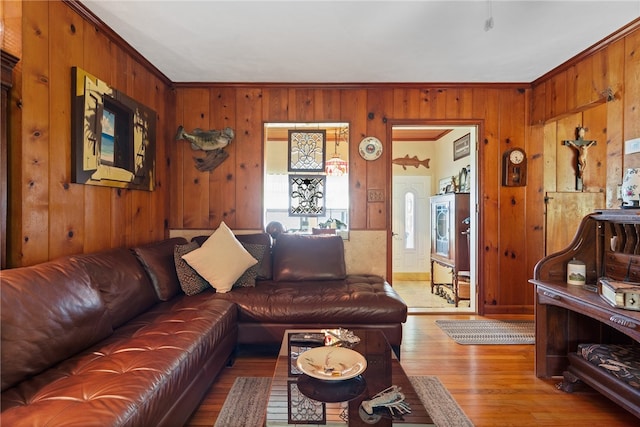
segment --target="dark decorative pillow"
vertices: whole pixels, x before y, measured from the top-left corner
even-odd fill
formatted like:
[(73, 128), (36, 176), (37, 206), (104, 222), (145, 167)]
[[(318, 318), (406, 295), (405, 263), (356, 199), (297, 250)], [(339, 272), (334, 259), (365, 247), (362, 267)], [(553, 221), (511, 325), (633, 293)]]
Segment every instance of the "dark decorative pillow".
[(254, 287), (255, 285), (256, 278), (259, 274), (261, 262), (266, 252), (267, 246), (258, 244), (240, 242), (243, 246), (258, 262), (254, 265), (248, 268), (242, 275), (234, 284), (233, 287)]
[(163, 301), (168, 301), (180, 292), (180, 285), (176, 275), (175, 266), (171, 261), (173, 250), (176, 244), (182, 244), (187, 243), (186, 239), (179, 237), (172, 238), (159, 241), (132, 248), (132, 250), (141, 262), (150, 278), (159, 299)]
[(209, 283), (196, 272), (186, 261), (182, 259), (182, 256), (200, 247), (200, 245), (196, 242), (193, 241), (183, 245), (176, 245), (174, 249), (174, 258), (177, 276), (181, 287), (184, 293), (190, 296), (195, 295), (211, 287)]

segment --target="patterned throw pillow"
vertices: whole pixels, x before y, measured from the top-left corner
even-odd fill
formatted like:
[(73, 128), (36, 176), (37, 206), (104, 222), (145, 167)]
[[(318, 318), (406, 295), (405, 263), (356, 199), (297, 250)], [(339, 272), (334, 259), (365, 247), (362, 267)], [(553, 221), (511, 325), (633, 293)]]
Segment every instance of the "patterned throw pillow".
[(182, 289), (185, 294), (191, 296), (199, 293), (210, 287), (209, 283), (198, 274), (186, 261), (182, 259), (182, 256), (200, 247), (197, 242), (191, 242), (183, 245), (176, 245), (174, 251), (174, 257), (177, 275)]
[(256, 278), (258, 275), (260, 268), (261, 262), (264, 256), (267, 246), (258, 244), (247, 243), (241, 242), (243, 247), (250, 253), (252, 257), (259, 261), (254, 265), (248, 268), (238, 280), (234, 283), (233, 287), (254, 287), (255, 285)]

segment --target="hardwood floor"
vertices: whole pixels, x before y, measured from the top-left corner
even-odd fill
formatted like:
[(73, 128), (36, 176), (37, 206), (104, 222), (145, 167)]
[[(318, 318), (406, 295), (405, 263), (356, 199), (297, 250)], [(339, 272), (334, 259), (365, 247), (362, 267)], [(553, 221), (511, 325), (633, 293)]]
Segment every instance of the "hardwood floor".
[[(586, 425), (619, 426), (640, 426), (639, 420), (596, 392), (586, 387), (570, 395), (555, 388), (560, 379), (542, 380), (534, 376), (534, 345), (458, 345), (435, 325), (435, 320), (446, 316), (440, 315), (409, 315), (404, 331), (401, 362), (407, 375), (435, 375), (440, 379), (476, 426), (582, 426)], [(233, 367), (223, 369), (198, 409), (186, 425), (190, 427), (212, 427), (236, 376), (271, 376), (275, 363), (275, 355), (260, 355), (240, 354)], [(519, 319), (533, 318), (526, 315), (503, 315), (490, 318)], [(475, 315), (456, 315), (446, 315), (449, 319), (483, 318)]]

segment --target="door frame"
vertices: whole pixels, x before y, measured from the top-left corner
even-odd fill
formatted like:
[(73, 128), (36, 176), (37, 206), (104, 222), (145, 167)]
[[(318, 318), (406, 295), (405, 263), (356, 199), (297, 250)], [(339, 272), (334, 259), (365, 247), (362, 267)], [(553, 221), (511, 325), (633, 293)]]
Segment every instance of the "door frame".
[(472, 273), (475, 284), (475, 296), (472, 294), (472, 301), (475, 301), (475, 307), (471, 306), (472, 311), (480, 315), (484, 315), (484, 305), (480, 300), (484, 294), (483, 278), (484, 274), (483, 252), (478, 250), (483, 240), (483, 215), (478, 195), (482, 194), (483, 182), (479, 167), (483, 162), (483, 152), (480, 141), (486, 141), (484, 127), (484, 120), (480, 119), (386, 119), (386, 139), (389, 148), (385, 150), (385, 158), (387, 166), (387, 187), (390, 193), (387, 200), (387, 224), (386, 228), (387, 234), (387, 252), (386, 261), (387, 281), (393, 285), (392, 274), (393, 270), (392, 235), (392, 205), (391, 201), (393, 188), (392, 159), (392, 130), (394, 126), (463, 126), (476, 128), (475, 154), (475, 163), (471, 165), (475, 179), (475, 187), (471, 196), (471, 203), (470, 210), (475, 219), (475, 228), (472, 232), (475, 244), (470, 250), (472, 266)]

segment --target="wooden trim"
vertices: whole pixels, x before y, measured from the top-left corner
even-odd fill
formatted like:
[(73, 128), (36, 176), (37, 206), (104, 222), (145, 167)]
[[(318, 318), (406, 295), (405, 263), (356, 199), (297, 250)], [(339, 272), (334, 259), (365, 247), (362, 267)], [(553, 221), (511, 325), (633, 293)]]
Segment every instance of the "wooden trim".
[(395, 90), (400, 89), (463, 89), (467, 88), (480, 89), (513, 89), (522, 90), (531, 88), (531, 83), (518, 82), (514, 83), (467, 83), (443, 82), (439, 83), (429, 82), (402, 82), (398, 83), (390, 82), (330, 83), (317, 83), (310, 82), (304, 83), (246, 82), (177, 82), (173, 84), (176, 89), (181, 88), (248, 88), (271, 89), (277, 88), (292, 89), (391, 89)]
[(564, 71), (582, 61), (596, 52), (605, 48), (617, 41), (623, 38), (632, 32), (640, 28), (640, 19), (639, 17), (617, 31), (609, 35), (576, 55), (538, 78), (531, 83), (532, 87), (535, 87), (545, 82), (554, 76)]

